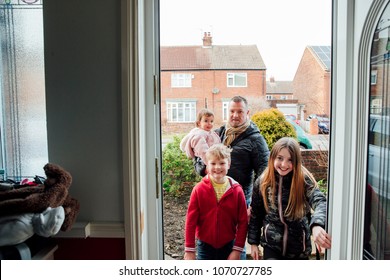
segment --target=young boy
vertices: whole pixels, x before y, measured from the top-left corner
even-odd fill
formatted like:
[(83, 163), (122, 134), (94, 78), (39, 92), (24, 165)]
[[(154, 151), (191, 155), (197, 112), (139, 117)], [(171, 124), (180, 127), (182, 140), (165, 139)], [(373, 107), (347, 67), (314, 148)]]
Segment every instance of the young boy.
[[(245, 197), (241, 186), (233, 179), (226, 175), (230, 166), (230, 157), (231, 149), (222, 144), (215, 144), (206, 151), (207, 169), (208, 173), (194, 188), (191, 194), (187, 212), (185, 231), (185, 251), (184, 260), (191, 260), (197, 259), (201, 260), (239, 260), (245, 245), (248, 221)], [(195, 238), (197, 238), (197, 246), (195, 246)]]

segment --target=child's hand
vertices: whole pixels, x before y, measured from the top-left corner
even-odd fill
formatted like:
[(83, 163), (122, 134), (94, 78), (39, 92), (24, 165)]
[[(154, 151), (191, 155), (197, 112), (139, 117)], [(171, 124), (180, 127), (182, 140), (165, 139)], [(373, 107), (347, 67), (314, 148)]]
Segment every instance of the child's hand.
[(316, 245), (319, 252), (321, 253), (321, 248), (330, 249), (331, 247), (331, 238), (330, 236), (322, 227), (318, 226), (314, 226), (312, 229), (312, 231), (313, 239)]
[(227, 259), (228, 260), (239, 260), (240, 258), (241, 252), (240, 252), (236, 250), (232, 250), (232, 251), (229, 255)]
[(259, 249), (257, 245), (251, 245), (251, 255), (254, 261), (255, 260), (259, 260)]
[(196, 258), (195, 252), (185, 252), (184, 256), (184, 260), (195, 260)]
[(251, 214), (251, 207), (250, 205), (247, 209), (247, 213), (248, 225), (250, 220)]

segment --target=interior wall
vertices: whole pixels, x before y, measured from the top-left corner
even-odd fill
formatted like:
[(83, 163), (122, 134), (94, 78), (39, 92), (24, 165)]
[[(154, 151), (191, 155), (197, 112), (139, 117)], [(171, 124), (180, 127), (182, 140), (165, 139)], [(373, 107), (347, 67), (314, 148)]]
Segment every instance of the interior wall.
[(72, 174), (73, 182), (70, 191), (71, 195), (79, 200), (81, 208), (77, 222), (123, 222), (123, 209), (121, 131), (121, 109), (120, 12), (120, 1), (86, 0), (81, 1), (73, 0), (64, 1), (58, 0), (44, 1), (44, 29), (48, 144), (49, 148), (49, 161), (60, 165)]

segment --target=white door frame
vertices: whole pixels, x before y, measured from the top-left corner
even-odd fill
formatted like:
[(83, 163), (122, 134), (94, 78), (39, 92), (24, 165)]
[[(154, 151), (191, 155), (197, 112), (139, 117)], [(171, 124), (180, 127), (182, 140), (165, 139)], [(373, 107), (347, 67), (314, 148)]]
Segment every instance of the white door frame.
[(363, 236), (367, 156), (367, 143), (368, 103), (370, 84), (370, 56), (372, 40), (376, 25), (388, 1), (356, 0), (333, 0), (332, 77), (331, 112), (332, 120), (330, 142), (329, 175), (329, 196), (328, 229), (332, 236), (332, 248), (327, 255), (327, 259), (339, 260), (344, 259), (362, 259), (363, 247)]
[[(366, 178), (367, 138), (367, 127), (369, 83), (369, 56), (373, 31), (388, 0), (333, 0), (332, 77), (331, 112), (332, 119), (330, 141), (329, 170), (329, 195), (328, 228), (333, 240), (332, 249), (327, 252), (327, 259), (362, 259), (363, 244), (364, 198)], [(163, 244), (161, 178), (161, 137), (160, 118), (159, 82), (159, 41), (158, 32), (159, 0), (122, 0), (123, 74), (123, 144), (128, 153), (124, 155), (124, 176), (126, 257), (130, 259), (163, 259)]]
[(158, 0), (122, 0), (121, 6), (122, 10), (121, 30), (122, 42), (122, 65), (123, 141), (124, 204), (126, 255), (126, 259), (138, 259), (151, 260), (164, 258), (163, 245), (161, 174), (161, 138), (159, 92), (158, 16)]

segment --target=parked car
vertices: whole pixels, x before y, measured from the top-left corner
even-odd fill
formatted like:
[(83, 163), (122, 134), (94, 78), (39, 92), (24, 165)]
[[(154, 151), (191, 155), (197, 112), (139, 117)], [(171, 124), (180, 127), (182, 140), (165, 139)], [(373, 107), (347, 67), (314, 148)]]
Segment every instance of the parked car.
[(297, 124), (299, 125), (300, 123), (296, 116), (292, 114), (285, 114), (283, 115), (287, 118), (285, 119), (289, 119), (293, 121)]
[(312, 114), (305, 120), (309, 121), (314, 118), (318, 120), (318, 125), (319, 133), (322, 134), (329, 134), (330, 126), (330, 119), (325, 115), (320, 115)]
[(386, 198), (388, 203), (390, 203), (390, 195), (389, 180), (390, 176), (389, 165), (390, 151), (389, 147), (390, 139), (390, 116), (374, 115), (370, 115), (369, 130), (368, 142), (369, 140), (368, 150), (367, 182), (374, 190), (377, 194)]
[(285, 119), (293, 126), (295, 130), (297, 135), (297, 139), (301, 147), (305, 148), (306, 149), (312, 149), (312, 145), (304, 130), (297, 124), (295, 122), (288, 118)]

